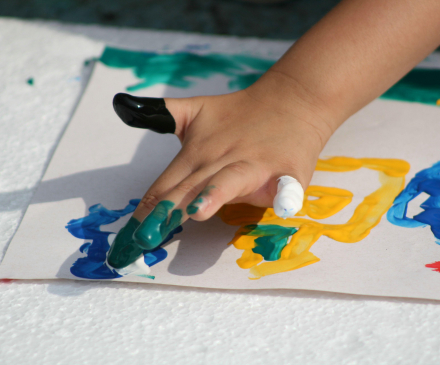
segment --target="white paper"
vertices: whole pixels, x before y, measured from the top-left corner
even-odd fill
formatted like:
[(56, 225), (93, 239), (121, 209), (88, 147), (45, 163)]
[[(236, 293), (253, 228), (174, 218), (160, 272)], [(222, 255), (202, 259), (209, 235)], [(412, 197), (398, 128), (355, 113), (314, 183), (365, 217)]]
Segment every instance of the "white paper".
[[(114, 94), (140, 82), (130, 69), (110, 68), (98, 62), (88, 87), (12, 242), (0, 267), (0, 277), (22, 279), (53, 279), (58, 278), (81, 279), (71, 273), (72, 264), (79, 258), (87, 256), (78, 249), (90, 240), (76, 239), (65, 227), (69, 221), (87, 216), (89, 207), (99, 203), (111, 210), (123, 209), (131, 199), (140, 199), (180, 149), (177, 137), (129, 128), (123, 124), (114, 113), (111, 103)], [(321, 261), (298, 269), (265, 276), (254, 281), (249, 270), (240, 268), (236, 262), (244, 252), (229, 244), (239, 227), (226, 224), (217, 216), (206, 222), (187, 221), (183, 226), (183, 232), (177, 234), (165, 247), (167, 258), (151, 267), (152, 278), (129, 275), (114, 280), (214, 288), (245, 289), (279, 288), (319, 290), (359, 294), (440, 299), (440, 273), (424, 266), (440, 260), (440, 247), (429, 227), (406, 228), (390, 224), (385, 213), (367, 237), (356, 243), (344, 243), (321, 235), (309, 251)], [(440, 160), (438, 139), (440, 135), (440, 108), (423, 104), (384, 100), (376, 100), (351, 118), (334, 134), (321, 155), (322, 159), (337, 156), (364, 158), (401, 159), (410, 163), (410, 169), (405, 178), (405, 185), (420, 171), (429, 167)], [(319, 221), (327, 224), (345, 224), (365, 197), (380, 188), (379, 172), (368, 168), (361, 168), (355, 171), (338, 173), (317, 171), (311, 181), (312, 186), (336, 187), (353, 192), (353, 201), (334, 216)], [(195, 83), (190, 87), (177, 87), (159, 84), (134, 92), (138, 96), (173, 97), (226, 93), (231, 91), (228, 76), (218, 74), (205, 79), (191, 79)], [(407, 216), (411, 217), (423, 210), (418, 206), (429, 196), (422, 194), (409, 204)], [(128, 219), (128, 215), (113, 223), (101, 227), (102, 231), (117, 232)]]

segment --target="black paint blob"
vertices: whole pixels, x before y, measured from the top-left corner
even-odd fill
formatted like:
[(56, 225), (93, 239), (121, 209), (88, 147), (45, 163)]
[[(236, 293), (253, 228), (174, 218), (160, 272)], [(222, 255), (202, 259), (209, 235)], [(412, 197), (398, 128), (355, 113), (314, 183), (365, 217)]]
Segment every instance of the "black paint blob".
[(165, 102), (163, 98), (137, 97), (127, 94), (119, 93), (114, 96), (113, 105), (115, 111), (124, 123), (132, 127), (152, 130), (152, 131), (163, 134), (168, 133), (174, 133), (176, 128), (176, 124), (173, 117), (166, 107)]

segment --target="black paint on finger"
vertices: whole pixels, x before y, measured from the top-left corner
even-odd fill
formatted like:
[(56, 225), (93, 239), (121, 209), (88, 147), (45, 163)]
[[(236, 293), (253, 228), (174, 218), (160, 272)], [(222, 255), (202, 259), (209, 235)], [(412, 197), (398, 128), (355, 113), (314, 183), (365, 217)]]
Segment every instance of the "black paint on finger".
[(113, 105), (115, 111), (124, 123), (132, 127), (152, 130), (152, 131), (163, 134), (168, 133), (174, 133), (176, 128), (176, 124), (173, 117), (166, 107), (164, 98), (137, 97), (127, 94), (119, 93), (114, 96)]

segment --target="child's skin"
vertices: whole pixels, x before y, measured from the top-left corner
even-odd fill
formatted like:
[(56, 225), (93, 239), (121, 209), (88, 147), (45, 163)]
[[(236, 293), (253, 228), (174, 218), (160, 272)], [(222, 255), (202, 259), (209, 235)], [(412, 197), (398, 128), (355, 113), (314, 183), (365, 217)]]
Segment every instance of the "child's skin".
[[(271, 207), (276, 193), (277, 179), (285, 174), (296, 178), (305, 190), (310, 182), (319, 154), (336, 129), (349, 117), (384, 92), (434, 50), (440, 43), (440, 0), (344, 0), (292, 46), (284, 56), (252, 86), (244, 90), (225, 95), (179, 99), (165, 99), (167, 107), (176, 120), (176, 134), (182, 143), (181, 151), (146, 193), (133, 215), (141, 223), (160, 201), (167, 200), (175, 204), (174, 209), (181, 209), (183, 213), (182, 222), (190, 218), (201, 221), (211, 218), (223, 204), (242, 202), (258, 206)], [(205, 187), (209, 186), (196, 209), (186, 211), (187, 206)]]

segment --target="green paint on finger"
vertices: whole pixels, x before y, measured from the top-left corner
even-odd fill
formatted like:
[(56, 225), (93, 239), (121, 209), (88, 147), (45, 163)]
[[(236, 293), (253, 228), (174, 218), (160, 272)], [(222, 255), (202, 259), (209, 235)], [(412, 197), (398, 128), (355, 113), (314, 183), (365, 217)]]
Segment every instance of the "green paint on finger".
[(175, 205), (173, 202), (165, 200), (158, 203), (154, 209), (136, 230), (133, 235), (133, 238), (137, 245), (143, 249), (152, 250), (161, 244), (171, 231), (177, 228), (182, 222), (183, 213), (181, 209), (172, 210)]
[(204, 199), (204, 197), (208, 196), (211, 189), (215, 188), (215, 185), (211, 185), (204, 188), (191, 203), (187, 206), (186, 211), (188, 215), (192, 215), (195, 214), (199, 210), (199, 206), (203, 203)]
[(143, 250), (133, 239), (133, 235), (136, 230), (140, 225), (140, 223), (136, 218), (132, 217), (127, 223), (118, 233), (108, 253), (107, 262), (113, 267), (117, 269), (122, 268), (127, 266), (133, 262), (142, 254)]

